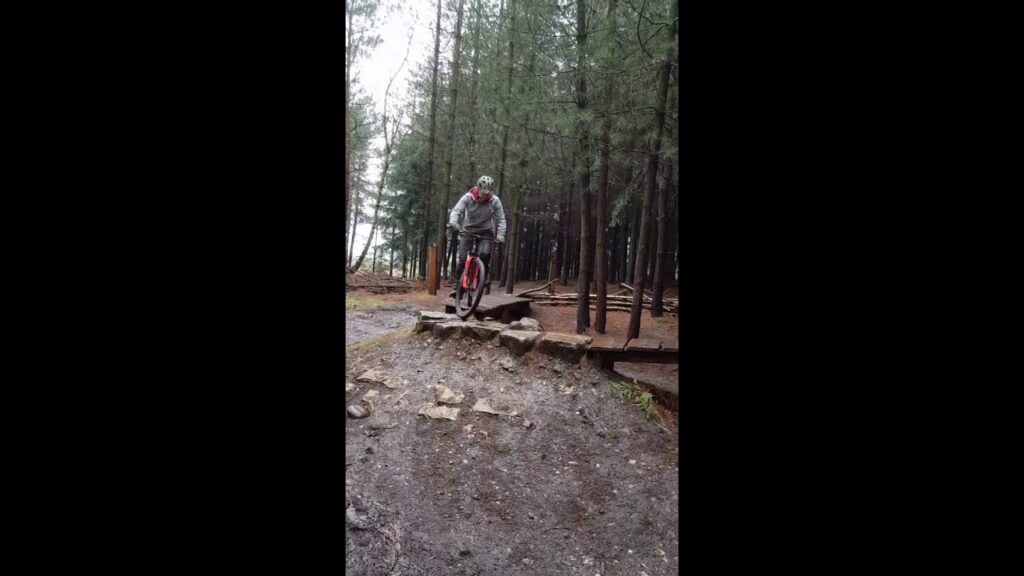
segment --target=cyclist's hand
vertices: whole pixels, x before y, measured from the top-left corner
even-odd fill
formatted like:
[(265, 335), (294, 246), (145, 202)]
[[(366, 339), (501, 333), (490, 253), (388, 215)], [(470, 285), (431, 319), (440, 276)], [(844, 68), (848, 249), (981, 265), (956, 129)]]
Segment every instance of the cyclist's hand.
[(504, 239), (503, 237), (499, 237), (494, 241), (499, 244), (500, 244), (504, 243)]
[(463, 231), (462, 226), (449, 224), (449, 227), (453, 233), (453, 234), (460, 235), (464, 232)]

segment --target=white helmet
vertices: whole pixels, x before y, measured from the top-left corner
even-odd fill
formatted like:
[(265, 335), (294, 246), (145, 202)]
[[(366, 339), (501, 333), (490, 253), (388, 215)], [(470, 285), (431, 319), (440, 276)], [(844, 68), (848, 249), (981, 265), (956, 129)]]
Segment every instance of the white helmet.
[(485, 175), (478, 178), (477, 184), (478, 194), (485, 198), (493, 194), (494, 186), (494, 179)]

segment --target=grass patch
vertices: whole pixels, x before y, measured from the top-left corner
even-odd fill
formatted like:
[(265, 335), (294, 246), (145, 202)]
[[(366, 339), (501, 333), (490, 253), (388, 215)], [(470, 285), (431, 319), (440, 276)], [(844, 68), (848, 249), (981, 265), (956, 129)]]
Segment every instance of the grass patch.
[(667, 427), (664, 423), (656, 407), (652, 394), (644, 389), (636, 383), (622, 382), (614, 382), (613, 384), (619, 396), (624, 399), (636, 405), (644, 413), (645, 417), (649, 420), (653, 419), (664, 431), (669, 431)]
[(360, 341), (345, 347), (346, 353), (350, 353), (365, 347), (383, 345), (399, 341), (414, 335), (415, 325), (383, 333)]

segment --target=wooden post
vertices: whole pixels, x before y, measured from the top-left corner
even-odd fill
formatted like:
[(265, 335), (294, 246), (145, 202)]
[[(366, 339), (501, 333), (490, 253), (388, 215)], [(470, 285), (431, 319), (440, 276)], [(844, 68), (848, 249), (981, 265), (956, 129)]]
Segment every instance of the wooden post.
[(428, 291), (429, 295), (436, 295), (438, 288), (437, 284), (438, 264), (438, 252), (436, 244), (428, 247), (428, 277), (427, 281)]

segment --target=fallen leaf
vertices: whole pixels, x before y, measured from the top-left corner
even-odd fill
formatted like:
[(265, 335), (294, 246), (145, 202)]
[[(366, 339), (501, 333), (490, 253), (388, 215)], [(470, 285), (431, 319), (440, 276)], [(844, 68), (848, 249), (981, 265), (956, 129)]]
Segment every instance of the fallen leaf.
[(464, 398), (464, 394), (461, 392), (456, 393), (446, 386), (438, 384), (434, 386), (435, 392), (435, 398), (436, 402), (444, 404), (460, 404)]
[(474, 405), (472, 409), (474, 411), (498, 415), (514, 416), (517, 415), (517, 411), (511, 411), (495, 409), (491, 404), (491, 400), (488, 398), (480, 398)]
[(446, 419), (454, 421), (458, 416), (460, 409), (437, 405), (433, 403), (424, 404), (417, 413), (434, 419)]
[(385, 380), (389, 378), (387, 373), (378, 369), (371, 369), (358, 377), (356, 381), (362, 381), (380, 383), (384, 383)]

